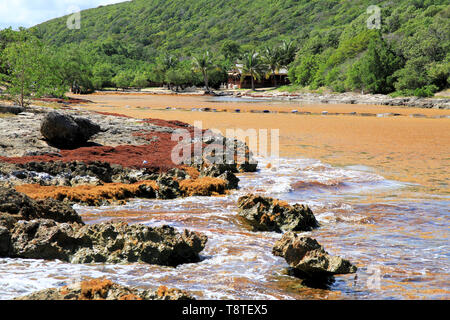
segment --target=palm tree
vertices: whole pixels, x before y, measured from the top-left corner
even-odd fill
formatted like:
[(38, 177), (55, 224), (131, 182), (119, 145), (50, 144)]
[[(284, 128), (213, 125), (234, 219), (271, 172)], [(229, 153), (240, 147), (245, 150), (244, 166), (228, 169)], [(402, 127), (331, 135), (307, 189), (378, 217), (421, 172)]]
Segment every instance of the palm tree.
[(266, 47), (263, 54), (263, 58), (266, 65), (273, 75), (274, 85), (276, 88), (277, 86), (276, 74), (282, 66), (282, 53), (279, 47)]
[(209, 78), (208, 73), (214, 66), (211, 55), (210, 55), (208, 51), (207, 51), (203, 54), (198, 56), (194, 56), (192, 60), (194, 72), (201, 72), (204, 80), (206, 91), (205, 93), (210, 93), (209, 84)]
[(242, 82), (246, 75), (250, 76), (251, 80), (252, 90), (255, 91), (255, 85), (254, 81), (260, 79), (265, 73), (265, 65), (262, 60), (259, 54), (253, 50), (252, 51), (245, 53), (241, 62), (243, 66), (242, 69), (242, 76), (241, 80)]
[(297, 47), (292, 41), (288, 41), (284, 40), (279, 48), (280, 52), (281, 66), (286, 67), (294, 61), (296, 56), (297, 51)]

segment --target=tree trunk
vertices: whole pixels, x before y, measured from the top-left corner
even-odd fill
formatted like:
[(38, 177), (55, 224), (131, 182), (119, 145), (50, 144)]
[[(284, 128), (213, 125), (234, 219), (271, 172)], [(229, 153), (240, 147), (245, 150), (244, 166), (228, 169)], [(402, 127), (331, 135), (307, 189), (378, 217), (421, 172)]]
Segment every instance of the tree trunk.
[(277, 87), (277, 83), (276, 74), (274, 70), (273, 72), (274, 82), (274, 86)]
[(20, 105), (22, 107), (24, 107), (24, 70), (22, 70), (21, 88)]
[(252, 75), (251, 78), (252, 91), (255, 91), (255, 87), (254, 78)]
[(206, 90), (206, 93), (209, 93), (210, 92), (209, 85), (209, 80), (206, 72), (203, 73)]

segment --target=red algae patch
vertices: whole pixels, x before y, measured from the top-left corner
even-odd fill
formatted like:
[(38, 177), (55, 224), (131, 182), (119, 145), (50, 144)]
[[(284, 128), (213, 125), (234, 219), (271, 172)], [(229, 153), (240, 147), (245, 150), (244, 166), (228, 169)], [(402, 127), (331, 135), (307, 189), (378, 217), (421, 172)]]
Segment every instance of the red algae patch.
[[(60, 161), (64, 162), (81, 161), (86, 163), (90, 163), (96, 161), (119, 165), (131, 168), (145, 168), (158, 170), (162, 173), (179, 166), (172, 162), (172, 151), (178, 143), (178, 141), (172, 141), (171, 129), (164, 132), (148, 130), (143, 126), (142, 130), (132, 133), (133, 136), (142, 137), (149, 142), (140, 145), (131, 143), (115, 146), (87, 146), (74, 149), (64, 149), (57, 151), (58, 153), (18, 157), (0, 157), (0, 162), (4, 162), (18, 164), (23, 164), (33, 162), (43, 162)], [(145, 122), (172, 129), (182, 128), (187, 130), (192, 133), (194, 129), (187, 124), (179, 121), (169, 121), (154, 119), (146, 119)], [(96, 112), (103, 115), (132, 118), (128, 116), (114, 113), (100, 112)], [(131, 136), (129, 141), (133, 140)]]
[(146, 118), (148, 119), (144, 119), (140, 122), (147, 123), (149, 123), (154, 125), (172, 128), (187, 128), (194, 129), (189, 124), (181, 121), (175, 120), (166, 120), (158, 119)]
[(59, 155), (55, 154), (34, 156), (14, 157), (0, 157), (0, 162), (4, 162), (18, 164), (24, 164), (32, 162), (43, 162), (60, 161), (64, 162), (81, 161), (86, 163), (90, 163), (95, 161), (106, 162), (132, 168), (148, 168), (157, 170), (164, 172), (177, 167), (171, 160), (172, 149), (176, 146), (177, 142), (173, 142), (162, 134), (151, 134), (161, 139), (159, 139), (148, 145), (133, 146), (131, 145), (125, 145), (114, 147), (106, 146), (84, 147), (72, 150), (61, 150)]
[(58, 186), (60, 187), (50, 186), (43, 186), (32, 184), (17, 186), (16, 190), (27, 195), (33, 199), (43, 199), (52, 198), (61, 201), (65, 201), (81, 203), (96, 206), (100, 205), (106, 201), (109, 203), (132, 198), (144, 197), (145, 198), (156, 198), (156, 193), (158, 187), (155, 181), (145, 181), (132, 184), (111, 183), (100, 186), (90, 186), (86, 185), (82, 186), (72, 187)]
[(207, 177), (203, 177), (203, 178), (184, 180), (180, 182), (180, 188), (184, 196), (205, 196), (218, 195), (225, 194), (227, 190), (227, 182), (223, 179)]

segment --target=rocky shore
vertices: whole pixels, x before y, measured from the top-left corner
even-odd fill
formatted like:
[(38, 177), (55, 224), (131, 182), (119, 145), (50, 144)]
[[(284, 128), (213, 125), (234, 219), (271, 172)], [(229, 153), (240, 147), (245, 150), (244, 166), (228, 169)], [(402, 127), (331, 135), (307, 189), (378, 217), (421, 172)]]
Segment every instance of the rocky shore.
[[(0, 123), (0, 185), (13, 187), (35, 199), (51, 198), (61, 201), (91, 205), (119, 203), (131, 198), (169, 199), (191, 196), (207, 196), (225, 194), (228, 190), (238, 188), (239, 179), (234, 174), (241, 172), (251, 172), (256, 170), (257, 165), (250, 162), (251, 155), (246, 145), (238, 141), (233, 141), (236, 153), (241, 149), (247, 158), (230, 165), (217, 165), (209, 161), (207, 156), (191, 165), (178, 165), (171, 162), (172, 151), (178, 142), (172, 140), (172, 135), (176, 130), (183, 129), (192, 134), (191, 151), (198, 144), (214, 146), (214, 140), (196, 141), (193, 126), (177, 121), (166, 121), (155, 119), (138, 120), (118, 115), (94, 113), (70, 108), (61, 109), (56, 112), (49, 108), (30, 107)], [(224, 138), (224, 144), (231, 142)]]
[[(0, 257), (7, 258), (57, 260), (74, 264), (89, 264), (93, 263), (116, 264), (144, 263), (172, 267), (201, 261), (200, 254), (204, 249), (208, 240), (206, 235), (188, 230), (178, 231), (170, 226), (150, 227), (140, 224), (129, 225), (124, 222), (106, 222), (86, 225), (71, 205), (77, 203), (92, 206), (119, 204), (132, 198), (165, 199), (193, 196), (211, 196), (223, 194), (239, 187), (237, 173), (257, 171), (257, 165), (252, 162), (252, 155), (245, 143), (224, 139), (220, 145), (211, 137), (196, 141), (193, 135), (195, 129), (186, 123), (153, 119), (139, 120), (112, 114), (93, 113), (70, 108), (61, 109), (56, 112), (48, 108), (32, 107), (8, 117), (8, 121), (0, 121), (0, 236)], [(285, 233), (273, 248), (273, 254), (284, 258), (299, 278), (312, 279), (356, 272), (356, 267), (346, 260), (328, 254), (316, 240), (293, 233), (311, 231), (320, 226), (309, 206), (299, 204), (291, 205), (281, 200), (249, 194), (240, 198), (237, 204), (238, 216), (255, 231)], [(162, 300), (193, 299), (189, 294), (179, 290), (162, 287), (155, 291), (146, 291), (121, 286), (105, 279), (95, 279), (59, 288), (48, 289), (17, 299), (26, 300), (91, 300), (95, 299), (118, 300)], [(235, 164), (215, 164), (212, 160), (226, 155), (213, 151), (203, 154), (199, 163), (190, 165), (172, 163), (171, 153), (176, 143), (170, 138), (176, 129), (185, 129), (193, 136), (190, 147), (234, 145)]]
[(52, 200), (37, 202), (14, 190), (0, 187), (0, 257), (53, 260), (57, 259), (71, 263), (129, 263), (140, 262), (175, 267), (184, 263), (192, 263), (200, 261), (199, 253), (204, 249), (208, 238), (202, 234), (185, 230), (181, 233), (169, 226), (150, 228), (143, 225), (129, 225), (125, 223), (106, 223), (85, 225), (80, 216), (68, 204)]
[[(304, 103), (337, 104), (365, 104), (372, 105), (395, 106), (442, 109), (450, 109), (450, 98), (441, 97), (437, 98), (433, 97), (427, 98), (422, 98), (413, 96), (409, 97), (392, 97), (388, 95), (378, 94), (364, 94), (352, 92), (336, 93), (293, 92), (293, 93), (275, 90), (271, 90), (257, 89), (257, 91), (245, 90), (216, 90), (208, 95), (235, 97), (253, 99), (282, 100)], [(153, 89), (145, 90), (138, 92), (114, 92), (116, 91), (101, 92), (99, 93), (114, 94), (127, 94), (131, 93), (136, 94), (175, 95), (193, 95), (197, 96), (204, 95), (204, 91), (197, 89), (191, 89), (180, 92), (174, 92), (167, 90)]]

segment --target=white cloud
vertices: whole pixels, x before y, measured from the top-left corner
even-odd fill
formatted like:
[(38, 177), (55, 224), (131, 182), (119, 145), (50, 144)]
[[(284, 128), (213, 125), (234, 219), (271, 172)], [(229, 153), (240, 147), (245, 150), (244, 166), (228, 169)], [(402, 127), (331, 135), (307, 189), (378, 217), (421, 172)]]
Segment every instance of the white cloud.
[(80, 8), (81, 10), (114, 3), (124, 2), (126, 0), (0, 0), (0, 29), (6, 28), (11, 26), (15, 29), (21, 26), (26, 27), (30, 27), (48, 20), (62, 16), (72, 12), (74, 7)]

